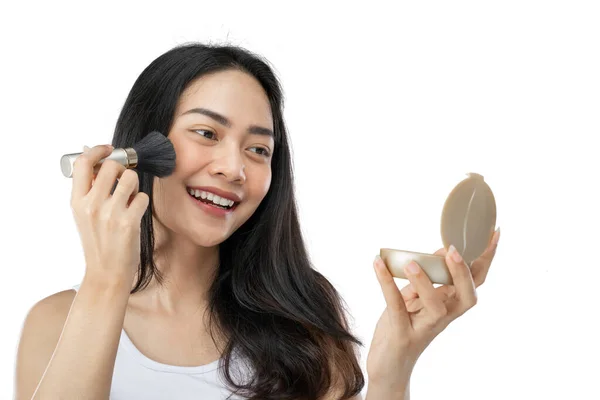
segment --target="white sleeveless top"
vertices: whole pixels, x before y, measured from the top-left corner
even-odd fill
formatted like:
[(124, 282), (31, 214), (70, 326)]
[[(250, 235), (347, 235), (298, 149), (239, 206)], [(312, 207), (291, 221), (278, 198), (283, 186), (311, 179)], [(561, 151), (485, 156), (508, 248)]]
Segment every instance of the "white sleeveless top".
[[(109, 400), (164, 400), (168, 399), (185, 400), (226, 400), (243, 400), (244, 398), (233, 395), (219, 375), (219, 360), (205, 365), (190, 367), (178, 366), (163, 364), (148, 358), (138, 350), (128, 336), (124, 329), (122, 329), (116, 357)], [(76, 285), (72, 287), (77, 291), (80, 285)]]

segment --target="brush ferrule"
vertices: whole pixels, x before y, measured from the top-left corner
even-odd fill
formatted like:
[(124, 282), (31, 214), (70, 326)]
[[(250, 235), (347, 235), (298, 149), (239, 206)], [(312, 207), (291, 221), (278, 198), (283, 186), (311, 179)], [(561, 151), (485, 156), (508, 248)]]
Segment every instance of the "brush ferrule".
[(128, 168), (136, 168), (138, 164), (138, 157), (136, 151), (132, 148), (126, 148), (124, 149), (127, 155), (128, 163)]

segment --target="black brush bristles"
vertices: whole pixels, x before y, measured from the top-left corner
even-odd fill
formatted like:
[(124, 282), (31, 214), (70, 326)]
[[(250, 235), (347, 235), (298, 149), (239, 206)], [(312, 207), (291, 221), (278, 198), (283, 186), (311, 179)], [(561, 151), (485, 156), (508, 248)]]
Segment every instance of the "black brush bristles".
[(138, 160), (137, 170), (145, 172), (160, 178), (171, 174), (174, 170), (176, 157), (173, 145), (169, 139), (161, 133), (157, 131), (153, 131), (132, 147), (137, 152)]

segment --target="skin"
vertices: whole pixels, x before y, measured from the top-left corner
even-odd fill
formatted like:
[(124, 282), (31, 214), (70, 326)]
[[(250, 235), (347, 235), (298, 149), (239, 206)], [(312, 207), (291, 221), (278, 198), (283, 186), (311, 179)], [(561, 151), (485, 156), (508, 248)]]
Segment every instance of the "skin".
[[(248, 126), (254, 125), (273, 130), (272, 115), (268, 99), (259, 83), (251, 76), (239, 71), (224, 71), (201, 77), (190, 85), (180, 98), (169, 135), (177, 154), (176, 168), (171, 176), (154, 181), (154, 222), (156, 242), (156, 263), (165, 278), (164, 287), (152, 282), (145, 290), (123, 298), (125, 309), (123, 327), (135, 345), (148, 357), (162, 363), (185, 366), (204, 365), (219, 359), (220, 351), (210, 338), (203, 316), (207, 305), (207, 295), (218, 261), (218, 246), (250, 218), (266, 195), (272, 182), (271, 155), (274, 150), (273, 137), (247, 133)], [(386, 268), (376, 270), (387, 305), (377, 325), (367, 362), (369, 381), (367, 399), (408, 399), (408, 384), (414, 364), (423, 350), (449, 323), (474, 305), (475, 289), (485, 279), (495, 252), (494, 243), (483, 256), (474, 263), (471, 271), (463, 264), (446, 259), (456, 286), (445, 286), (435, 289), (422, 272), (409, 277), (411, 284), (400, 291)], [(17, 399), (30, 399), (56, 347), (76, 292), (70, 290), (57, 293), (42, 300), (33, 307), (25, 323), (18, 351), (16, 381)], [(200, 210), (189, 197), (185, 186), (213, 186), (238, 194), (243, 200), (236, 210), (227, 217), (214, 217)], [(200, 106), (226, 116), (231, 122), (231, 126), (225, 126), (208, 116), (195, 113), (183, 115), (187, 111)], [(88, 317), (90, 304), (104, 305), (93, 297), (81, 299), (82, 305), (77, 309)], [(442, 248), (435, 254), (446, 254)], [(42, 330), (47, 333), (42, 336), (36, 333)], [(88, 288), (90, 294), (99, 292)], [(104, 345), (115, 347), (113, 342)], [(335, 398), (333, 387), (331, 399)]]

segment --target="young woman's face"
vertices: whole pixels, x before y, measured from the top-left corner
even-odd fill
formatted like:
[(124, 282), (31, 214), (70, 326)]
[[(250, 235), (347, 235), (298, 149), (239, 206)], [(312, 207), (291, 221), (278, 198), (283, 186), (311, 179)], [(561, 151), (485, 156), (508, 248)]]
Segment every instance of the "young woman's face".
[[(252, 215), (266, 195), (271, 183), (271, 162), (274, 146), (272, 113), (267, 95), (254, 77), (243, 72), (231, 70), (203, 76), (192, 83), (181, 96), (175, 114), (172, 128), (168, 135), (176, 150), (176, 168), (171, 176), (154, 180), (154, 217), (172, 233), (184, 235), (198, 245), (208, 247), (216, 245), (224, 241)], [(203, 203), (200, 199), (210, 193), (212, 189), (194, 191), (195, 200), (190, 194), (190, 189), (198, 187), (211, 187), (233, 194), (241, 199), (232, 210), (225, 211)], [(215, 197), (211, 195), (205, 201)]]

